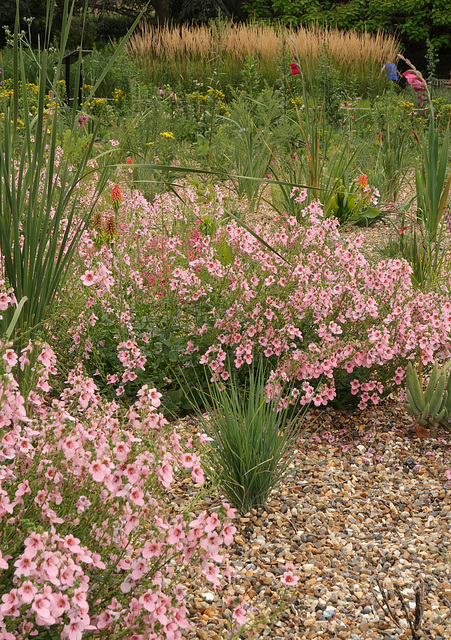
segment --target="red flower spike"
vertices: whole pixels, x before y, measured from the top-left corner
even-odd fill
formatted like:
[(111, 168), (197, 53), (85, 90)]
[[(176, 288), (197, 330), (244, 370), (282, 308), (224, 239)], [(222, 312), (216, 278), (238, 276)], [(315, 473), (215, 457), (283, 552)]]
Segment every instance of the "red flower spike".
[(290, 66), (291, 70), (290, 75), (297, 75), (301, 73), (301, 71), (297, 63), (290, 63)]
[(367, 175), (363, 174), (361, 174), (358, 179), (359, 187), (365, 188), (368, 184), (368, 180)]
[(122, 201), (122, 196), (120, 188), (118, 184), (115, 184), (112, 188), (111, 193), (111, 197), (112, 205), (115, 211), (117, 211)]

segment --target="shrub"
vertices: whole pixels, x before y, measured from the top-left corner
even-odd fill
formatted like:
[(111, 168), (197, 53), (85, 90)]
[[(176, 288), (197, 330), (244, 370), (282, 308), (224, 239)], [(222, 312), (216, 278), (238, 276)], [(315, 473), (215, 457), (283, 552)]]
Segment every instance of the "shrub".
[[(298, 381), (303, 393), (300, 403), (326, 404), (331, 401), (345, 402), (358, 395), (362, 410), (369, 402), (374, 404), (403, 380), (406, 361), (417, 359), (420, 354), (424, 363), (447, 357), (450, 352), (450, 304), (446, 294), (420, 293), (411, 286), (410, 267), (404, 260), (387, 260), (371, 266), (361, 251), (364, 237), (353, 235), (340, 238), (336, 220), (324, 219), (318, 203), (312, 203), (304, 212), (306, 224), (298, 224), (295, 217), (280, 219), (279, 231), (257, 230), (272, 250), (263, 245), (248, 232), (231, 222), (221, 233), (221, 241), (228, 247), (233, 260), (225, 268), (218, 258), (207, 265), (206, 260), (172, 274), (171, 285), (186, 304), (195, 290), (207, 298), (201, 273), (208, 271), (210, 291), (219, 288), (231, 296), (223, 301), (226, 310), (214, 310), (213, 317), (217, 337), (201, 358), (201, 362), (210, 366), (215, 380), (227, 375), (224, 365), (226, 353), (232, 354), (237, 368), (250, 363), (261, 353), (273, 363), (275, 375)], [(322, 383), (316, 393), (311, 383), (320, 379)]]
[[(180, 295), (170, 287), (171, 274), (186, 263), (203, 257), (210, 237), (202, 232), (216, 227), (216, 216), (220, 216), (222, 195), (212, 187), (199, 191), (198, 197), (191, 188), (184, 193), (193, 210), (199, 212), (198, 199), (203, 208), (203, 216), (190, 212), (189, 207), (176, 204), (169, 194), (157, 197), (151, 205), (136, 191), (124, 192), (119, 212), (113, 213), (108, 195), (101, 200), (91, 229), (83, 235), (79, 250), (79, 260), (73, 264), (72, 282), (65, 291), (66, 301), (61, 306), (67, 319), (67, 325), (62, 325), (60, 318), (54, 329), (72, 360), (75, 353), (91, 375), (95, 375), (103, 393), (110, 389), (114, 396), (133, 397), (142, 384), (158, 387), (164, 394), (165, 408), (187, 407), (186, 398), (175, 385), (175, 373), (182, 365), (189, 380), (195, 368), (200, 375), (198, 348), (208, 347), (212, 328), (211, 311), (215, 304), (221, 305), (222, 290), (218, 289), (205, 301), (200, 290), (188, 304), (181, 304)], [(104, 226), (112, 222), (118, 233), (107, 239)], [(80, 294), (75, 295), (73, 281), (86, 285)], [(190, 338), (195, 340), (195, 348), (189, 351)], [(67, 334), (72, 337), (72, 345), (67, 346)]]
[[(400, 258), (370, 264), (362, 253), (363, 235), (340, 235), (336, 219), (324, 219), (318, 202), (301, 209), (300, 222), (294, 217), (280, 217), (277, 230), (259, 226), (251, 233), (232, 222), (221, 224), (222, 196), (219, 190), (211, 201), (187, 189), (184, 206), (166, 195), (150, 205), (136, 192), (126, 196), (119, 212), (118, 236), (112, 244), (95, 250), (95, 231), (85, 234), (73, 276), (85, 282), (79, 320), (70, 330), (76, 351), (92, 373), (99, 373), (110, 390), (131, 396), (144, 383), (174, 394), (174, 403), (179, 402), (183, 392), (174, 385), (174, 373), (181, 365), (189, 378), (200, 364), (211, 366), (215, 380), (228, 375), (223, 363), (229, 353), (238, 369), (263, 353), (276, 375), (298, 382), (304, 404), (312, 400), (316, 405), (357, 400), (361, 408), (376, 402), (403, 380), (407, 361), (421, 358), (426, 364), (450, 355), (450, 307), (446, 293), (423, 293), (412, 287), (410, 266)], [(200, 215), (201, 200), (208, 207)]]
[[(181, 583), (181, 576), (188, 572), (217, 586), (220, 580), (221, 547), (232, 543), (235, 528), (228, 522), (234, 511), (225, 504), (218, 512), (191, 514), (171, 511), (170, 491), (175, 478), (182, 472), (190, 475), (195, 486), (204, 482), (199, 457), (191, 450), (182, 448), (179, 434), (170, 428), (158, 409), (161, 395), (154, 389), (141, 387), (136, 400), (126, 413), (120, 411), (116, 402), (103, 402), (93, 381), (84, 377), (80, 367), (70, 372), (63, 393), (48, 403), (44, 395), (50, 391), (49, 384), (43, 384), (27, 398), (33, 409), (30, 416), (12, 373), (20, 365), (9, 344), (0, 343), (1, 462), (0, 497), (0, 634), (8, 640), (31, 635), (67, 638), (122, 637), (146, 632), (146, 637), (172, 639), (181, 638), (180, 631), (190, 626), (187, 616), (187, 589)], [(44, 376), (54, 371), (54, 354), (47, 345), (37, 360)]]

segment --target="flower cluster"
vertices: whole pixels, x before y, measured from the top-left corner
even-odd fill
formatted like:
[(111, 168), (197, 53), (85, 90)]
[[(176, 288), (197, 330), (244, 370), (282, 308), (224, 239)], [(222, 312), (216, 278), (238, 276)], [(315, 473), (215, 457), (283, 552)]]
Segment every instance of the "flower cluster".
[[(62, 639), (79, 640), (87, 633), (94, 632), (99, 637), (114, 636), (120, 630), (140, 637), (176, 640), (189, 625), (187, 617), (186, 590), (179, 581), (183, 572), (191, 571), (217, 588), (222, 577), (230, 577), (230, 569), (220, 570), (225, 558), (223, 547), (232, 543), (235, 530), (230, 521), (235, 512), (225, 503), (218, 512), (200, 512), (197, 517), (171, 513), (166, 495), (181, 472), (189, 474), (196, 486), (203, 482), (203, 472), (192, 441), (183, 449), (178, 433), (170, 428), (159, 411), (160, 395), (155, 389), (141, 388), (136, 401), (124, 416), (114, 402), (105, 403), (99, 395), (94, 381), (84, 377), (80, 367), (70, 373), (62, 396), (46, 406), (42, 393), (40, 409), (31, 416), (26, 413), (24, 400), (7, 365), (0, 383), (1, 414), (0, 537), (0, 636), (9, 640), (36, 635), (43, 629), (58, 633)], [(41, 354), (40, 363), (52, 368), (50, 353)], [(0, 346), (4, 361), (8, 362), (7, 349)]]
[[(102, 349), (102, 356), (115, 353), (116, 365), (109, 355), (107, 382), (121, 394), (137, 381), (155, 386), (155, 378), (162, 370), (160, 387), (171, 386), (170, 362), (192, 366), (196, 361), (211, 367), (214, 379), (227, 378), (227, 356), (232, 355), (236, 368), (251, 364), (258, 353), (269, 359), (273, 367), (272, 384), (281, 379), (296, 381), (301, 402), (324, 405), (338, 397), (343, 402), (356, 400), (361, 408), (374, 404), (403, 380), (407, 361), (421, 359), (426, 363), (447, 357), (451, 352), (451, 312), (447, 294), (422, 293), (411, 287), (410, 267), (404, 260), (388, 260), (371, 265), (362, 252), (363, 236), (351, 234), (341, 237), (337, 219), (324, 218), (321, 205), (313, 202), (303, 209), (306, 193), (295, 190), (291, 196), (301, 209), (301, 215), (281, 217), (277, 231), (264, 227), (254, 229), (274, 252), (234, 222), (208, 229), (205, 220), (221, 218), (223, 197), (218, 190), (209, 210), (200, 209), (195, 192), (188, 190), (184, 197), (189, 206), (183, 209), (167, 194), (150, 205), (135, 191), (124, 199), (124, 213), (114, 253), (105, 246), (98, 252), (88, 234), (84, 236), (80, 252), (80, 276), (86, 287), (87, 302), (78, 322), (70, 331), (81, 358), (93, 358), (97, 349)], [(362, 175), (357, 189), (367, 193), (368, 182)], [(173, 224), (163, 229), (157, 220), (172, 219)], [(133, 307), (128, 301), (133, 293)]]
[(424, 363), (447, 357), (451, 352), (451, 306), (445, 295), (420, 293), (412, 288), (409, 265), (401, 260), (388, 260), (371, 266), (361, 251), (363, 238), (352, 234), (341, 240), (336, 220), (322, 218), (313, 202), (304, 212), (307, 224), (299, 224), (294, 217), (282, 219), (277, 233), (259, 230), (265, 241), (276, 249), (277, 253), (269, 251), (249, 233), (231, 222), (221, 237), (234, 254), (234, 262), (225, 269), (218, 259), (206, 254), (203, 264), (209, 275), (210, 288), (206, 291), (199, 261), (173, 273), (171, 285), (185, 301), (203, 291), (202, 296), (209, 297), (215, 288), (228, 292), (224, 307), (212, 310), (217, 336), (200, 360), (211, 367), (214, 379), (227, 378), (226, 355), (232, 352), (236, 368), (250, 363), (259, 352), (274, 363), (273, 380), (281, 379), (299, 381), (302, 403), (326, 404), (344, 392), (359, 396), (362, 410), (369, 402), (377, 404), (381, 396), (402, 381), (407, 360), (421, 357)]

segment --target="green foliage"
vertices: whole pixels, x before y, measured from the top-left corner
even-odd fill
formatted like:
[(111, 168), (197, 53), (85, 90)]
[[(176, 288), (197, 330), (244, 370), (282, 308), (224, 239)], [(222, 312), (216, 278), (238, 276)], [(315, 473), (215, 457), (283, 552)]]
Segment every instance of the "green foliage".
[(233, 184), (236, 194), (240, 200), (245, 194), (249, 202), (250, 211), (253, 211), (258, 202), (261, 183), (266, 175), (270, 158), (270, 153), (265, 136), (272, 137), (270, 125), (265, 117), (260, 117), (269, 112), (267, 105), (264, 101), (248, 99), (241, 95), (231, 107), (231, 114), (229, 118), (224, 119), (225, 132), (232, 144), (231, 155), (226, 164), (233, 166), (233, 171), (228, 175)]
[[(62, 102), (61, 79), (63, 68), (63, 57), (72, 16), (72, 9), (66, 0), (64, 7), (60, 52), (55, 66), (49, 46), (52, 15), (51, 11), (52, 3), (48, 3), (49, 16), (43, 40), (44, 47), (35, 55), (19, 32), (19, 15), (17, 11), (13, 48), (13, 69), (10, 102), (4, 101), (4, 120), (0, 140), (0, 249), (4, 274), (18, 301), (26, 300), (16, 324), (14, 337), (19, 348), (46, 318), (52, 303), (62, 285), (77, 244), (106, 181), (107, 173), (100, 168), (97, 188), (91, 197), (89, 206), (79, 206), (82, 193), (80, 186), (91, 171), (88, 163), (93, 155), (94, 135), (78, 151), (78, 165), (73, 169), (71, 154), (60, 156), (59, 141), (64, 136), (67, 149), (75, 149), (78, 136), (78, 119), (75, 102), (71, 113)], [(24, 63), (26, 55), (32, 55), (39, 67), (38, 83), (32, 90), (35, 102), (31, 105), (28, 98), (30, 89)], [(0, 328), (2, 334), (12, 322), (12, 310), (4, 315)], [(118, 56), (125, 42), (115, 51)], [(48, 93), (49, 82), (52, 92), (52, 99)], [(29, 111), (34, 106), (36, 115)], [(106, 65), (103, 75), (109, 70)]]
[(378, 134), (377, 142), (378, 144), (378, 154), (376, 162), (375, 173), (380, 170), (382, 181), (382, 192), (385, 198), (395, 203), (407, 172), (408, 165), (406, 159), (408, 148), (408, 139), (406, 136), (405, 127), (396, 121), (393, 125), (389, 124), (391, 119), (388, 110), (382, 122), (383, 133)]
[(241, 75), (242, 81), (240, 87), (243, 96), (251, 98), (255, 98), (261, 87), (261, 77), (258, 68), (258, 64), (256, 59), (250, 55), (246, 55), (242, 68)]
[(426, 55), (427, 67), (427, 79), (429, 86), (436, 75), (436, 68), (438, 63), (437, 44), (432, 42), (429, 37), (427, 39), (427, 51)]
[(352, 87), (345, 84), (338, 71), (333, 65), (333, 62), (327, 50), (326, 44), (324, 45), (322, 54), (317, 62), (312, 84), (308, 91), (313, 95), (318, 102), (323, 104), (326, 116), (333, 122), (337, 122), (340, 114), (339, 111), (340, 103), (352, 93)]
[(438, 426), (442, 426), (450, 430), (449, 421), (451, 417), (451, 376), (448, 377), (448, 371), (451, 365), (450, 362), (439, 368), (436, 362), (433, 368), (426, 389), (423, 391), (421, 376), (417, 374), (411, 362), (409, 362), (407, 369), (407, 401), (406, 407), (414, 418), (417, 423), (422, 427), (430, 427), (432, 435), (436, 435)]
[[(361, 185), (350, 184), (347, 174), (345, 173), (343, 180), (338, 180), (327, 207), (326, 214), (335, 216), (339, 221), (341, 225), (346, 225), (369, 226), (380, 220), (383, 216), (382, 212), (375, 206), (370, 206), (371, 202), (371, 196), (370, 192), (364, 192)], [(366, 178), (366, 176), (361, 176), (361, 178)]]
[[(125, 385), (125, 403), (133, 399), (142, 385), (146, 384), (163, 392), (163, 403), (165, 412), (178, 413), (191, 409), (188, 399), (190, 389), (202, 372), (198, 354), (186, 354), (187, 330), (184, 324), (185, 320), (169, 300), (162, 297), (158, 300), (158, 305), (146, 304), (136, 300), (134, 306), (128, 310), (134, 319), (134, 328), (137, 334), (149, 336), (147, 342), (141, 345), (141, 352), (146, 358), (145, 368), (134, 381), (128, 381)], [(94, 310), (99, 319), (89, 333), (93, 349), (87, 368), (92, 376), (97, 369), (98, 373), (96, 380), (102, 394), (115, 397), (113, 387), (108, 386), (108, 376), (121, 375), (124, 369), (118, 358), (118, 324), (113, 311), (102, 310), (100, 303)], [(182, 368), (184, 373), (184, 379), (181, 386), (175, 383)], [(203, 317), (199, 319), (200, 327), (208, 317)], [(123, 339), (129, 335), (124, 331)], [(197, 341), (202, 345), (202, 340)]]
[(208, 391), (201, 394), (201, 400), (208, 413), (203, 415), (198, 404), (193, 404), (202, 417), (203, 430), (212, 439), (204, 448), (205, 472), (213, 482), (217, 483), (230, 502), (244, 515), (255, 507), (264, 506), (270, 494), (286, 473), (292, 459), (295, 442), (301, 434), (299, 415), (289, 404), (281, 404), (282, 392), (290, 396), (290, 391), (275, 383), (273, 390), (266, 388), (266, 376), (262, 362), (249, 370), (248, 381), (244, 388), (239, 386), (233, 376), (233, 370), (227, 383), (215, 382), (209, 384)]
[(424, 42), (427, 38), (437, 48), (449, 47), (451, 43), (451, 14), (448, 0), (408, 0), (401, 2), (401, 0), (347, 0), (340, 2), (328, 0), (248, 0), (243, 5), (249, 17), (277, 19), (288, 25), (302, 25), (319, 24), (342, 29), (375, 32), (382, 30), (400, 33), (404, 40), (415, 43)]
[(431, 286), (437, 272), (433, 265), (434, 255), (433, 247), (428, 243), (422, 226), (408, 223), (406, 224), (406, 218), (404, 213), (401, 219), (400, 227), (396, 227), (396, 235), (388, 240), (385, 246), (381, 247), (381, 253), (390, 258), (403, 258), (408, 262), (412, 269), (411, 277), (412, 283), (415, 287), (422, 286)]
[(443, 213), (448, 201), (451, 185), (451, 176), (447, 176), (447, 171), (449, 147), (449, 125), (446, 129), (442, 140), (439, 129), (435, 122), (434, 113), (431, 106), (428, 131), (422, 135), (420, 144), (421, 156), (421, 165), (417, 166), (416, 177), (417, 216), (423, 223), (428, 234), (429, 240), (434, 243), (440, 240), (440, 231)]
[(113, 98), (115, 89), (119, 89), (128, 96), (130, 94), (132, 81), (139, 79), (139, 75), (138, 70), (129, 56), (123, 48), (115, 55), (114, 60), (111, 59), (117, 48), (117, 44), (110, 44), (100, 49), (94, 45), (92, 53), (84, 57), (82, 70), (84, 83), (92, 86), (96, 85), (96, 97)]

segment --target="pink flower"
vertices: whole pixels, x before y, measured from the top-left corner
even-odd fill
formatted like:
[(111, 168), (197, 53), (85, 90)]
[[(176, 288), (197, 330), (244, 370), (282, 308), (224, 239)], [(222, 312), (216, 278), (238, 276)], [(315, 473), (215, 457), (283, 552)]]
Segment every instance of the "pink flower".
[(196, 460), (196, 457), (189, 453), (185, 453), (180, 456), (180, 461), (183, 467), (187, 469), (192, 468)]
[(149, 590), (143, 594), (139, 599), (139, 603), (143, 606), (145, 610), (151, 612), (155, 611), (157, 605), (159, 601), (159, 597), (154, 593)]
[(152, 406), (156, 408), (160, 406), (161, 404), (160, 398), (162, 397), (162, 394), (156, 391), (158, 390), (155, 389), (151, 389), (148, 393), (148, 395), (151, 400), (151, 402)]
[(27, 548), (23, 555), (16, 560), (13, 565), (17, 567), (16, 576), (29, 576), (33, 573), (37, 566), (37, 565), (31, 558), (26, 556)]
[(37, 614), (37, 618), (41, 619), (43, 621), (42, 624), (55, 624), (55, 619), (50, 613), (50, 609), (51, 605), (49, 600), (42, 595), (38, 594), (35, 598), (30, 608)]
[(217, 582), (219, 576), (219, 572), (218, 567), (214, 564), (210, 562), (204, 562), (202, 565), (202, 572), (203, 574), (210, 582), (215, 583)]
[(299, 578), (295, 576), (294, 575), (291, 570), (286, 572), (282, 575), (281, 581), (282, 583), (288, 586), (294, 586), (298, 583)]
[(158, 474), (161, 482), (165, 488), (170, 488), (171, 484), (173, 480), (173, 468), (169, 463), (165, 463), (160, 469), (159, 474)]
[(241, 606), (238, 606), (233, 610), (232, 617), (236, 622), (239, 627), (243, 626), (246, 622), (247, 621), (245, 609)]
[(50, 607), (50, 613), (56, 618), (60, 617), (65, 612), (69, 610), (70, 606), (69, 600), (66, 594), (55, 593), (53, 596)]
[(83, 127), (83, 126), (87, 124), (89, 118), (88, 117), (86, 114), (84, 114), (79, 117), (77, 125), (77, 126), (80, 131)]
[(144, 506), (144, 495), (143, 491), (139, 488), (138, 487), (134, 487), (130, 492), (130, 498), (132, 502), (138, 506)]
[(203, 471), (201, 467), (200, 466), (196, 466), (192, 469), (191, 476), (192, 478), (195, 483), (199, 484), (203, 484), (203, 483), (205, 479)]
[(102, 482), (104, 479), (106, 475), (104, 466), (102, 465), (100, 461), (95, 461), (90, 465), (89, 470), (93, 479), (97, 482)]
[(97, 628), (100, 630), (105, 628), (109, 625), (114, 621), (114, 619), (110, 612), (106, 611), (107, 612), (104, 612), (98, 617), (97, 622)]
[(2, 358), (5, 363), (10, 367), (14, 367), (17, 363), (18, 359), (17, 355), (13, 349), (7, 349), (3, 355)]
[(87, 270), (81, 277), (82, 283), (86, 286), (91, 286), (97, 282), (97, 277), (92, 270)]
[(224, 544), (227, 546), (233, 543), (233, 537), (236, 532), (236, 527), (231, 524), (232, 523), (227, 523), (223, 528), (221, 534), (222, 535), (224, 539)]
[(2, 622), (0, 622), (0, 640), (16, 640), (16, 636), (13, 634), (7, 631)]

